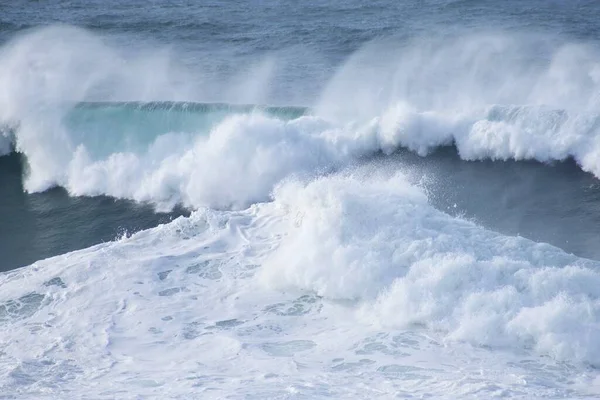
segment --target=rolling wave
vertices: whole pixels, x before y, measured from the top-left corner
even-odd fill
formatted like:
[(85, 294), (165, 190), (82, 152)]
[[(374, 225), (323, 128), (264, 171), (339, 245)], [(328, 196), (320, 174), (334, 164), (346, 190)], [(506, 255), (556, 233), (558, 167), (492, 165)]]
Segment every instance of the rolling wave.
[[(102, 194), (153, 203), (159, 208), (169, 209), (178, 204), (193, 208), (207, 206), (220, 208), (245, 207), (253, 202), (266, 200), (275, 184), (290, 174), (319, 174), (379, 153), (390, 154), (406, 147), (424, 157), (440, 146), (454, 146), (463, 160), (532, 160), (550, 162), (572, 158), (585, 170), (599, 176), (596, 165), (598, 117), (573, 114), (566, 110), (540, 106), (491, 106), (465, 114), (419, 112), (403, 103), (390, 107), (383, 115), (364, 122), (339, 123), (320, 117), (311, 108), (186, 102), (82, 102), (68, 110), (52, 129), (63, 134), (61, 140), (53, 142), (53, 148), (64, 152), (49, 153), (46, 147), (30, 149), (19, 141), (22, 130), (31, 129), (18, 123), (3, 131), (2, 150), (16, 149), (26, 156), (30, 168), (24, 185), (28, 191), (39, 191), (55, 185), (63, 186), (75, 195), (95, 195)], [(34, 139), (45, 132), (25, 131)], [(225, 182), (234, 183), (237, 189), (232, 191)]]
[[(516, 35), (486, 35), (411, 43), (393, 52), (388, 44), (369, 44), (342, 64), (311, 107), (239, 105), (234, 102), (205, 102), (194, 100), (185, 84), (186, 71), (166, 68), (150, 78), (147, 73), (147, 55), (128, 58), (93, 34), (70, 27), (54, 27), (28, 33), (7, 45), (0, 54), (0, 81), (5, 83), (0, 101), (0, 123), (6, 127), (0, 136), (0, 155), (15, 150), (26, 156), (29, 170), (23, 185), (31, 193), (59, 185), (74, 195), (106, 195), (152, 203), (167, 210), (178, 203), (188, 207), (244, 208), (254, 202), (267, 200), (277, 182), (294, 175), (319, 175), (379, 153), (390, 154), (404, 147), (425, 156), (439, 146), (454, 145), (463, 160), (533, 160), (551, 162), (573, 158), (583, 170), (600, 177), (600, 134), (594, 89), (600, 86), (596, 70), (600, 69), (600, 60), (594, 49), (584, 44), (555, 43), (547, 38), (525, 39)], [(529, 55), (536, 49), (536, 60)]]
[[(193, 102), (159, 101), (148, 102), (132, 101), (123, 102), (89, 101), (74, 104), (62, 118), (62, 122), (73, 140), (79, 140), (96, 153), (104, 146), (104, 154), (128, 150), (127, 145), (137, 141), (147, 144), (161, 134), (172, 132), (190, 132), (208, 130), (212, 124), (219, 121), (232, 114), (248, 114), (254, 112), (259, 112), (286, 120), (297, 118), (309, 112), (309, 109), (305, 107)], [(15, 150), (16, 138), (20, 123), (16, 121), (5, 121), (0, 130), (0, 154), (6, 154)]]

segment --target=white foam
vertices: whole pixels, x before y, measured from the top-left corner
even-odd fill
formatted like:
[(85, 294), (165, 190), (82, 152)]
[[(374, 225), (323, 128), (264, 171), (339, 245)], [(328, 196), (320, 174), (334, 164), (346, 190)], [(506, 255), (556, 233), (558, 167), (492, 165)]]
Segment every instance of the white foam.
[(599, 334), (600, 296), (597, 265), (565, 254), (558, 249), (519, 238), (504, 237), (484, 230), (468, 222), (457, 220), (430, 207), (424, 195), (406, 183), (402, 176), (381, 179), (352, 176), (320, 179), (303, 186), (283, 186), (275, 195), (276, 202), (285, 207), (291, 217), (287, 233), (278, 250), (265, 264), (264, 279), (276, 287), (295, 287), (312, 291), (329, 298), (374, 299), (364, 310), (366, 317), (386, 327), (407, 328), (415, 324), (446, 332), (451, 339), (465, 340), (478, 345), (517, 347), (532, 347), (557, 358), (599, 364), (600, 348), (593, 339)]
[(151, 202), (168, 209), (178, 203), (193, 207), (239, 208), (266, 199), (276, 183), (292, 174), (312, 174), (317, 170), (330, 168), (351, 157), (352, 149), (344, 148), (344, 143), (329, 131), (329, 126), (316, 118), (304, 117), (288, 122), (255, 114), (228, 117), (205, 136), (199, 135), (190, 142), (173, 141), (166, 137), (160, 137), (145, 155), (140, 156), (132, 153), (114, 153), (107, 160), (91, 161), (83, 148), (79, 149), (70, 165), (64, 186), (75, 195), (106, 193), (115, 196)]
[(123, 391), (141, 396), (187, 397), (192, 393), (205, 397), (245, 396), (255, 398), (295, 396), (316, 398), (418, 396), (488, 398), (501, 395), (517, 398), (599, 395), (593, 383), (599, 374), (586, 365), (600, 363), (597, 342), (599, 300), (597, 264), (568, 255), (558, 249), (521, 238), (505, 237), (437, 211), (427, 204), (427, 197), (396, 171), (358, 169), (311, 180), (292, 180), (278, 185), (272, 201), (238, 211), (199, 210), (192, 215), (121, 240), (46, 260), (0, 276), (0, 352), (0, 379), (6, 391), (26, 397), (50, 398), (64, 394), (114, 397)]

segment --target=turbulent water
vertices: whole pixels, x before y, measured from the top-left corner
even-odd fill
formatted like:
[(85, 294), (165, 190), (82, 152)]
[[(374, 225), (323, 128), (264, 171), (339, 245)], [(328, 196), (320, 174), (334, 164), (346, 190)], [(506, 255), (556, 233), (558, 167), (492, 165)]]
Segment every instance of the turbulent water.
[(0, 398), (242, 398), (246, 399), (399, 398), (596, 398), (600, 396), (600, 111), (599, 5), (591, 1), (448, 1), (386, 2), (201, 2), (20, 2), (0, 6), (0, 269), (0, 387)]

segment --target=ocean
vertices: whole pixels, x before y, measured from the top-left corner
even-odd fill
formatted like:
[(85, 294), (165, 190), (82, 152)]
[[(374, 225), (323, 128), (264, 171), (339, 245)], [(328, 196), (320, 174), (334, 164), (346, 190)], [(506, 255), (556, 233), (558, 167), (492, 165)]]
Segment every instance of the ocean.
[(487, 1), (452, 0), (344, 2), (318, 1), (81, 1), (32, 2), (22, 0), (0, 3), (0, 399), (112, 398), (293, 399), (383, 399), (600, 398), (600, 2), (577, 0)]

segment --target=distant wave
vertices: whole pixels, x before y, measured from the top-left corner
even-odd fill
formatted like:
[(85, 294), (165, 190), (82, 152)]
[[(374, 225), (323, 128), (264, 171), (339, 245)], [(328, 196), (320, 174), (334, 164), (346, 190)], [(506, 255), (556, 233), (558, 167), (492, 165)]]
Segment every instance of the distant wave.
[(54, 153), (45, 146), (28, 147), (18, 143), (23, 131), (35, 141), (37, 135), (48, 135), (48, 125), (39, 130), (39, 125), (14, 123), (4, 130), (2, 146), (4, 154), (15, 148), (27, 157), (30, 172), (25, 184), (29, 191), (38, 191), (56, 185), (65, 186), (73, 195), (95, 195), (102, 194), (153, 203), (168, 209), (179, 203), (191, 207), (244, 207), (253, 202), (266, 200), (274, 185), (289, 174), (309, 174), (344, 165), (359, 158), (381, 152), (389, 154), (404, 147), (425, 156), (438, 147), (453, 145), (464, 160), (533, 160), (548, 162), (573, 158), (585, 170), (600, 176), (595, 155), (598, 151), (596, 132), (597, 118), (588, 119), (583, 126), (579, 115), (572, 116), (566, 111), (537, 106), (492, 106), (461, 115), (429, 111), (419, 112), (404, 104), (390, 107), (383, 115), (362, 123), (339, 124), (315, 115), (313, 110), (306, 108), (183, 102), (85, 102), (74, 105), (52, 128), (62, 134), (62, 140), (52, 144), (60, 151)]
[[(55, 27), (29, 33), (6, 46), (0, 56), (0, 81), (5, 83), (0, 101), (0, 125), (7, 127), (0, 137), (0, 155), (14, 149), (26, 156), (29, 171), (23, 186), (31, 193), (59, 185), (74, 195), (106, 195), (153, 203), (164, 209), (179, 204), (191, 207), (243, 208), (256, 201), (267, 201), (276, 183), (292, 175), (315, 176), (381, 152), (389, 154), (403, 147), (425, 156), (437, 147), (454, 145), (463, 160), (536, 160), (544, 163), (573, 158), (582, 169), (600, 178), (600, 129), (596, 95), (600, 87), (600, 56), (584, 44), (556, 44), (550, 40), (533, 41), (510, 35), (472, 37), (412, 44), (398, 53), (374, 45), (361, 50), (341, 66), (312, 108), (183, 101), (153, 101), (157, 99), (191, 98), (180, 73), (175, 84), (170, 76), (149, 75), (146, 59), (125, 60), (95, 35), (75, 28)], [(542, 55), (533, 61), (530, 54), (534, 49)]]

